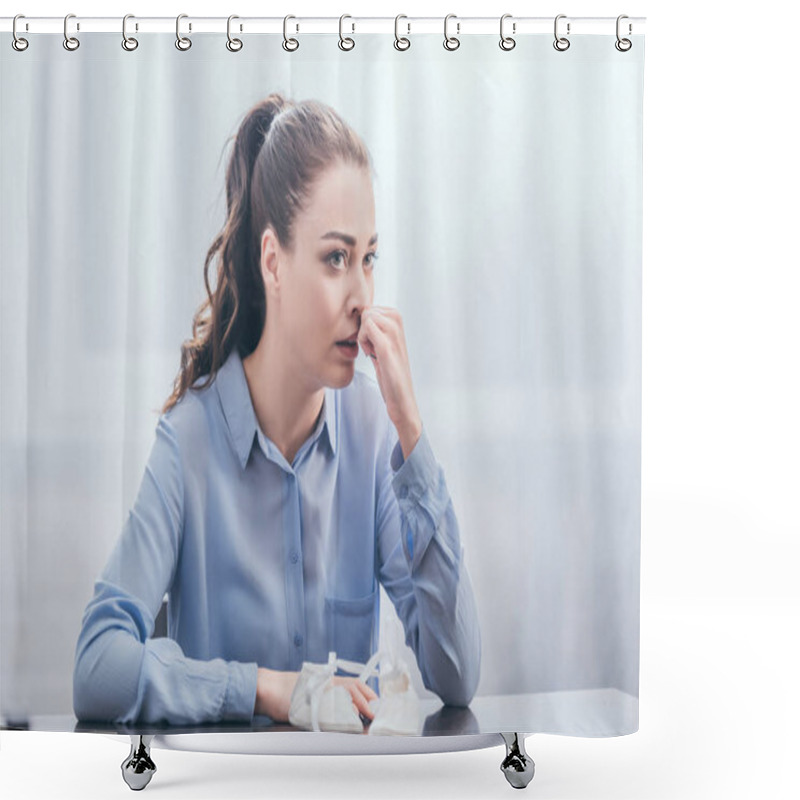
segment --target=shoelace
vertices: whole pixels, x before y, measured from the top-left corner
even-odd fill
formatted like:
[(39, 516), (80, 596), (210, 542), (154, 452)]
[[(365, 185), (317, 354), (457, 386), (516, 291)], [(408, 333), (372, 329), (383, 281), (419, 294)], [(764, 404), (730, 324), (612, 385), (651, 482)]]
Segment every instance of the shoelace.
[(308, 687), (310, 698), (310, 706), (312, 727), (314, 731), (320, 731), (319, 722), (319, 707), (324, 689), (328, 682), (335, 674), (337, 668), (349, 673), (359, 675), (359, 680), (364, 682), (374, 674), (379, 674), (376, 666), (383, 655), (381, 651), (375, 653), (366, 664), (336, 658), (336, 652), (330, 651), (327, 664), (309, 680)]

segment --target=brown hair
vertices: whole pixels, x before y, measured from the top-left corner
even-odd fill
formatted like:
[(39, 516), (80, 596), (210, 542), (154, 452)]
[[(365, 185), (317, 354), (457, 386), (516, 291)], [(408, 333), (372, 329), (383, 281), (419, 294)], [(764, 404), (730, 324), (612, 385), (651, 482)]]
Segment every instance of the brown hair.
[[(227, 219), (207, 253), (204, 268), (204, 279), (207, 297), (193, 316), (192, 338), (181, 346), (181, 365), (171, 394), (161, 411), (165, 413), (177, 403), (198, 378), (208, 374), (208, 380), (199, 389), (208, 386), (235, 346), (243, 359), (256, 348), (263, 332), (266, 316), (266, 295), (260, 264), (260, 245), (263, 232), (268, 226), (274, 230), (281, 246), (291, 252), (294, 246), (294, 220), (310, 193), (310, 186), (323, 170), (338, 160), (373, 170), (370, 154), (360, 138), (330, 106), (314, 100), (295, 102), (276, 92), (251, 108), (245, 115), (238, 129), (226, 173)], [(215, 254), (219, 254), (216, 285), (213, 292), (209, 284), (209, 267)]]

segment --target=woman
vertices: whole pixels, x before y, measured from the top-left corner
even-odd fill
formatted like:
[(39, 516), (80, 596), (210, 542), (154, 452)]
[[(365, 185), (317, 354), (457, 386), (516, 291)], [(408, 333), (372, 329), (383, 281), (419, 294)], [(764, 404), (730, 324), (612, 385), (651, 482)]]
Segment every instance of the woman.
[[(79, 719), (188, 723), (251, 719), (256, 713), (287, 722), (290, 699), (303, 662), (327, 663), (329, 651), (363, 664), (378, 647), (379, 580), (396, 608), (426, 685), (450, 705), (468, 705), (475, 693), (480, 670), (480, 636), (474, 598), (463, 559), (457, 522), (442, 471), (428, 443), (414, 396), (401, 316), (395, 309), (372, 307), (377, 243), (370, 157), (362, 141), (329, 107), (315, 101), (292, 102), (275, 93), (249, 111), (240, 126), (226, 174), (228, 219), (206, 256), (204, 276), (208, 298), (195, 315), (192, 339), (183, 345), (180, 371), (157, 425), (155, 439), (137, 498), (85, 612), (75, 654), (73, 709)], [(371, 719), (372, 688), (352, 677), (333, 679), (348, 688), (358, 712)], [(168, 590), (168, 638), (152, 638), (155, 617)], [(354, 369), (359, 346), (373, 359), (378, 381)], [(208, 279), (210, 261), (219, 254), (217, 284), (212, 292)]]

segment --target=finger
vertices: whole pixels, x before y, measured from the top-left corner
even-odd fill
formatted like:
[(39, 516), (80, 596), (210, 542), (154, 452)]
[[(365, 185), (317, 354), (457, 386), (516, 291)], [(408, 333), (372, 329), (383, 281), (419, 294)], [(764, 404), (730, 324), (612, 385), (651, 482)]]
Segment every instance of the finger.
[(393, 309), (388, 309), (388, 313), (381, 312), (365, 318), (362, 317), (362, 326), (367, 319), (372, 322), (378, 329), (382, 331), (393, 344), (394, 348), (403, 354), (406, 354), (405, 336), (401, 318), (399, 312)]
[(351, 682), (348, 686), (354, 704), (359, 712), (370, 719), (375, 715), (366, 700), (359, 690), (355, 682)]
[(366, 311), (366, 316), (362, 316), (362, 322), (365, 320), (371, 320), (382, 330), (386, 332), (394, 330), (400, 326), (399, 313), (392, 309), (388, 309), (384, 310), (379, 308), (372, 307)]
[(361, 323), (358, 334), (357, 340), (365, 354), (366, 355), (371, 357), (375, 355), (375, 349), (369, 335), (369, 331), (373, 329), (368, 323), (368, 318), (362, 317)]
[(362, 325), (362, 331), (358, 337), (358, 342), (362, 349), (365, 355), (371, 358), (375, 358), (375, 350), (366, 333), (366, 328)]
[(380, 316), (397, 319), (400, 315), (398, 310), (392, 307), (378, 306), (373, 305), (364, 310), (364, 314), (368, 315), (374, 313)]
[(380, 359), (381, 357), (386, 355), (387, 341), (386, 335), (377, 325), (372, 318), (368, 318), (366, 321), (362, 321), (362, 325), (358, 339), (362, 346), (366, 355), (371, 356), (376, 356)]
[(390, 338), (388, 333), (379, 326), (373, 317), (367, 319), (365, 326), (365, 334), (372, 345), (374, 351), (378, 358), (384, 360), (389, 355), (390, 343)]
[(378, 696), (374, 690), (367, 684), (363, 681), (359, 680), (357, 684), (361, 690), (363, 694), (365, 694), (368, 700), (378, 699)]
[(370, 708), (369, 703), (372, 700), (379, 699), (376, 693), (367, 685), (358, 679), (355, 683), (356, 688), (359, 690), (365, 705), (374, 714), (374, 710)]

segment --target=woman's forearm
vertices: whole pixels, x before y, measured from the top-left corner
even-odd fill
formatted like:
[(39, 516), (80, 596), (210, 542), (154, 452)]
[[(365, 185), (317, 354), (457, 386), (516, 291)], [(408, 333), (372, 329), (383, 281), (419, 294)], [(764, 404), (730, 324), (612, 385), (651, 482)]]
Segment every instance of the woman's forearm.
[(177, 724), (200, 724), (204, 722), (251, 719), (256, 663), (227, 662), (220, 658), (201, 660), (185, 656), (178, 643), (166, 637), (150, 638), (142, 643), (135, 633), (122, 627), (127, 624), (121, 611), (115, 619), (89, 618), (79, 638), (73, 677), (73, 708), (78, 719), (124, 723), (145, 722)]
[[(396, 499), (396, 510), (387, 502), (387, 512), (379, 517), (389, 532), (398, 527), (406, 564), (384, 565), (381, 578), (384, 585), (398, 585), (398, 572), (407, 567), (415, 603), (403, 601), (398, 609), (416, 655), (426, 687), (436, 692), (447, 705), (467, 706), (477, 690), (480, 674), (481, 642), (475, 598), (464, 562), (459, 526), (444, 474), (423, 431), (414, 449), (400, 466), (392, 456), (392, 486)], [(398, 589), (399, 598), (409, 594)]]
[[(444, 588), (440, 574), (437, 570), (431, 570), (432, 582), (428, 575), (428, 563), (423, 563), (416, 574), (414, 591), (418, 609), (418, 627), (413, 638), (421, 655), (420, 664), (424, 685), (429, 689), (437, 693), (446, 705), (468, 706), (475, 694), (480, 677), (481, 637), (474, 594), (466, 567), (462, 560), (457, 586)], [(428, 549), (437, 547), (438, 541), (432, 541)], [(431, 558), (432, 553), (426, 553), (426, 561)]]

